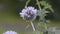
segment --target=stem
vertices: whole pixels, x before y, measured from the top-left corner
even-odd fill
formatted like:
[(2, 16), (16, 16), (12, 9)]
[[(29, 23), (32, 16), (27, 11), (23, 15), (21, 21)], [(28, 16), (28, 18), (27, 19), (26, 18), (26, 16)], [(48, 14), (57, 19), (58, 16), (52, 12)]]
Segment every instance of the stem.
[(41, 9), (42, 10), (38, 0), (36, 0), (40, 13), (40, 17), (39, 22), (40, 20), (41, 19), (43, 15), (41, 15), (42, 13)]
[[(40, 18), (43, 18), (44, 19), (44, 17), (42, 17), (43, 16), (43, 14), (41, 10), (42, 10), (38, 0), (36, 0), (40, 12), (41, 11), (40, 14), (42, 14), (42, 15), (40, 15)], [(46, 23), (44, 24), (45, 25), (45, 27), (47, 29), (47, 26)], [(46, 8), (42, 9), (45, 10)], [(42, 22), (44, 22), (44, 20)]]
[(33, 30), (34, 32), (35, 30), (35, 28), (33, 22), (31, 22), (31, 23)]
[(29, 4), (30, 0), (27, 0), (26, 4), (25, 5), (26, 8), (28, 4)]
[(47, 24), (45, 23), (44, 22), (45, 26), (46, 31), (47, 29)]
[(37, 4), (39, 8), (40, 11), (41, 9), (41, 8), (38, 0), (36, 0)]
[(46, 7), (45, 7), (41, 10), (46, 10), (48, 8)]

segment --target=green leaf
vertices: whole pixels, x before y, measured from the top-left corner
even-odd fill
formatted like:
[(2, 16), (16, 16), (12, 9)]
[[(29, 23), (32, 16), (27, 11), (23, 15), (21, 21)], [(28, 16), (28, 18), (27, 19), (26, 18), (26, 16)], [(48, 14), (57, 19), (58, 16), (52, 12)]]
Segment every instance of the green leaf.
[[(45, 14), (50, 12), (45, 10), (41, 10), (39, 11), (38, 9), (38, 16), (39, 16), (42, 17), (47, 15)], [(42, 15), (43, 16), (41, 16), (41, 15)]]
[(45, 10), (41, 10), (39, 11), (38, 9), (38, 15), (40, 18), (40, 20), (44, 20), (44, 17), (47, 15), (45, 14), (50, 12)]
[(40, 1), (40, 3), (42, 6), (46, 6), (44, 7), (50, 8), (52, 6), (49, 4), (45, 2), (47, 1)]
[(52, 6), (48, 3), (45, 1), (40, 1), (40, 4), (45, 7), (51, 10), (52, 11), (53, 11)]

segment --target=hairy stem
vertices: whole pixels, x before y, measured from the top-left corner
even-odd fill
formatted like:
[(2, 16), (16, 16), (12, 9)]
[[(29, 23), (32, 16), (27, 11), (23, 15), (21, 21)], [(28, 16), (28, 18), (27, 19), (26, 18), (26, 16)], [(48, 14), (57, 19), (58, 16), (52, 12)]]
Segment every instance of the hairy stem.
[(35, 30), (35, 28), (33, 22), (31, 22), (31, 23), (33, 30), (34, 32)]
[(25, 5), (26, 8), (28, 4), (29, 4), (30, 0), (27, 0), (26, 4)]

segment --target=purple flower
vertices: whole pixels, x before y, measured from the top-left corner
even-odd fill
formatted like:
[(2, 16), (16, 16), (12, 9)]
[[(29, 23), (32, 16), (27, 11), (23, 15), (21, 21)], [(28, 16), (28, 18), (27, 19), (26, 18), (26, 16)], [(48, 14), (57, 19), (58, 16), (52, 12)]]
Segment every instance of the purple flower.
[(2, 34), (17, 34), (17, 32), (13, 31), (7, 31)]
[(22, 10), (23, 11), (19, 13), (22, 18), (30, 21), (36, 20), (35, 19), (37, 15), (37, 9), (36, 9), (33, 7), (30, 6), (25, 8)]

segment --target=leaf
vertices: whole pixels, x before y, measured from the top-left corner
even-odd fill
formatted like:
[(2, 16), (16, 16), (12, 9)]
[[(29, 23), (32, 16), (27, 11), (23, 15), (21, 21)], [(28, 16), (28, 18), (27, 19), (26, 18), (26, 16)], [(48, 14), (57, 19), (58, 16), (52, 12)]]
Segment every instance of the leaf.
[(45, 7), (49, 9), (53, 12), (52, 6), (48, 3), (45, 1), (40, 1), (40, 4)]
[(45, 2), (47, 1), (40, 1), (40, 4), (43, 6), (50, 8), (52, 6), (49, 4)]
[(47, 15), (45, 14), (50, 12), (49, 11), (41, 10), (40, 12), (38, 9), (38, 16), (42, 17)]
[(40, 18), (40, 20), (46, 20), (43, 18), (47, 15), (45, 14), (50, 12), (45, 10), (41, 10), (39, 11), (38, 9), (38, 15)]

